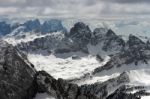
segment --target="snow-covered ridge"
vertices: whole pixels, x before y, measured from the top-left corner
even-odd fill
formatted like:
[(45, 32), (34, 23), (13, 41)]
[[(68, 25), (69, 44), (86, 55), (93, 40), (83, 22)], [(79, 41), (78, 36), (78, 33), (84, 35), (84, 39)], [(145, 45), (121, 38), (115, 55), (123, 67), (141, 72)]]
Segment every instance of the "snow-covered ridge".
[(22, 33), (24, 34), (20, 36), (24, 36), (19, 38), (15, 36), (6, 35), (8, 36), (3, 37), (3, 40), (15, 46), (18, 44), (22, 43), (26, 43), (32, 41), (33, 41), (38, 38), (46, 37), (47, 36), (56, 35), (57, 37), (58, 34), (62, 34), (62, 32), (56, 32), (44, 34), (32, 32), (27, 32), (29, 33)]

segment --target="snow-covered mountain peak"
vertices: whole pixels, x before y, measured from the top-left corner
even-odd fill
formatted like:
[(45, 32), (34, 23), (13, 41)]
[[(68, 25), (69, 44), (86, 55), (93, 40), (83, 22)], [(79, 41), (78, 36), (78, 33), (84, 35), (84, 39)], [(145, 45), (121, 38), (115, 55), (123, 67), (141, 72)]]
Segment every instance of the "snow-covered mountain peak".
[[(107, 99), (106, 97), (110, 95), (110, 97), (114, 97), (119, 94), (125, 94), (125, 96), (129, 96), (127, 92), (133, 92), (128, 89), (140, 86), (142, 86), (145, 88), (149, 87), (149, 76), (150, 50), (150, 46), (149, 42), (144, 42), (139, 38), (133, 35), (130, 35), (128, 41), (126, 42), (118, 35), (111, 29), (105, 28), (97, 28), (93, 31), (91, 31), (90, 27), (82, 22), (78, 22), (70, 29), (69, 33), (60, 32), (47, 32), (52, 30), (55, 31), (55, 27), (56, 28), (61, 30), (65, 28), (60, 26), (61, 22), (56, 20), (50, 21), (45, 21), (40, 28), (42, 30), (43, 28), (45, 32), (37, 32), (33, 31), (20, 33), (21, 29), (27, 28), (22, 26), (19, 31), (19, 26), (16, 30), (20, 32), (18, 34), (10, 35), (2, 39), (11, 43), (9, 38), (13, 37), (13, 40), (16, 41), (15, 47), (22, 51), (26, 53), (29, 59), (35, 66), (36, 70), (44, 70), (56, 78), (62, 77), (63, 79), (53, 79), (56, 82), (66, 84), (69, 82), (79, 85), (84, 94), (90, 93), (95, 97)], [(148, 78), (145, 83), (144, 82), (144, 77)], [(28, 21), (31, 22), (38, 24), (38, 22)], [(51, 86), (51, 81), (47, 83)], [(142, 91), (141, 87), (137, 90)], [(62, 82), (65, 78), (67, 81)], [(51, 76), (47, 78), (51, 80)], [(116, 99), (114, 98), (108, 98), (109, 99)], [(79, 87), (74, 87), (75, 89)], [(80, 99), (85, 99), (81, 97)]]

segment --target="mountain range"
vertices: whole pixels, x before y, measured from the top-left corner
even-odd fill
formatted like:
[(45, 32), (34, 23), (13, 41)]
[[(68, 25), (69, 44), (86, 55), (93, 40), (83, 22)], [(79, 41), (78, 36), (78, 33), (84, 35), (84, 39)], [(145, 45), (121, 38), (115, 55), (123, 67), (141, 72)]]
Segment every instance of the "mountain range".
[(39, 99), (38, 96), (44, 93), (48, 94), (48, 99), (116, 99), (148, 99), (150, 94), (150, 89), (149, 91), (150, 83), (150, 69), (149, 65), (150, 59), (150, 44), (149, 40), (143, 41), (135, 35), (130, 34), (126, 42), (121, 36), (116, 34), (112, 29), (106, 28), (97, 28), (92, 31), (89, 26), (82, 22), (76, 22), (69, 32), (62, 24), (60, 20), (54, 20), (44, 21), (42, 25), (38, 19), (36, 20), (29, 20), (22, 24), (17, 23), (12, 25), (5, 22), (0, 22), (0, 33), (2, 37), (1, 39), (0, 52), (1, 57), (0, 64), (1, 67), (0, 72), (1, 77), (0, 86), (0, 96), (4, 99)]
[(33, 20), (28, 20), (23, 23), (17, 23), (19, 22), (11, 23), (11, 24), (5, 21), (0, 22), (0, 35), (4, 36), (8, 34), (15, 35), (19, 34), (21, 32), (39, 32), (43, 34), (46, 33), (48, 33), (60, 31), (66, 32), (67, 31), (65, 27), (64, 28), (60, 20), (53, 19), (45, 21), (42, 23), (37, 19)]

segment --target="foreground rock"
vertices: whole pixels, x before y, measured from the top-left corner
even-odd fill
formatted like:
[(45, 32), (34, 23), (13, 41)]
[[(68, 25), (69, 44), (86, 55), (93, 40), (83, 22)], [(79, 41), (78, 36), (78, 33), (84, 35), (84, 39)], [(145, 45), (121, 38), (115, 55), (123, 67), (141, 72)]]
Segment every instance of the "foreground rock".
[(118, 88), (115, 92), (108, 96), (106, 99), (142, 99), (136, 94), (126, 93), (125, 90), (126, 90), (125, 86), (121, 86), (123, 87)]
[[(129, 79), (126, 73), (121, 74), (119, 77), (112, 79), (109, 80), (103, 83), (96, 83), (91, 85), (87, 85), (79, 86), (75, 84), (70, 83), (62, 79), (57, 79), (59, 80), (54, 79), (54, 78), (44, 71), (40, 71), (36, 74), (35, 79), (35, 83), (37, 92), (42, 93), (46, 92), (57, 99), (106, 99), (106, 98), (108, 94), (110, 89), (113, 88), (114, 88), (122, 84), (130, 82), (129, 81)], [(111, 86), (113, 87), (110, 87)]]
[(33, 68), (31, 63), (29, 63), (27, 59), (24, 58), (22, 53), (21, 53), (11, 45), (7, 44), (6, 42), (0, 41), (0, 80), (0, 98), (3, 99), (32, 99), (32, 95), (34, 95), (34, 92), (32, 90), (32, 86), (31, 88), (33, 81), (35, 72), (34, 68)]

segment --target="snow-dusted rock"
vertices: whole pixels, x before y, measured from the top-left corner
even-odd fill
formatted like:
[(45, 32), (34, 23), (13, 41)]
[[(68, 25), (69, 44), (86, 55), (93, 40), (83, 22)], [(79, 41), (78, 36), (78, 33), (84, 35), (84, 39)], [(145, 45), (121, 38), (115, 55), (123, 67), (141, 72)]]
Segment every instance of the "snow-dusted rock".
[(92, 37), (91, 44), (97, 46), (97, 45), (99, 46), (100, 44), (101, 49), (98, 50), (102, 50), (108, 52), (115, 52), (113, 53), (117, 52), (116, 53), (121, 51), (123, 50), (125, 46), (125, 42), (121, 37), (117, 35), (110, 29), (106, 30), (108, 29), (102, 28), (96, 28), (93, 33), (94, 37)]
[(101, 84), (102, 83), (97, 83), (90, 85), (84, 85), (79, 87), (78, 85), (69, 83), (68, 82), (64, 80), (59, 78), (58, 80), (55, 79), (51, 76), (45, 72), (43, 71), (41, 71), (37, 73), (36, 76), (35, 80), (36, 80), (38, 88), (38, 92), (48, 92), (49, 94), (57, 99), (105, 99), (108, 95), (109, 90), (114, 90), (113, 88), (118, 86), (124, 83), (130, 82), (129, 81), (129, 79), (126, 73), (121, 74), (119, 77), (112, 79), (109, 80)]
[(47, 55), (51, 54), (52, 53), (61, 53), (70, 52), (72, 50), (71, 47), (71, 43), (68, 38), (67, 38), (64, 36), (66, 35), (61, 32), (56, 32), (58, 33), (53, 33), (50, 35), (43, 37), (34, 39), (33, 41), (25, 42), (23, 42), (17, 45), (19, 49), (20, 49), (26, 52), (30, 53), (34, 52), (32, 53), (38, 53), (42, 54), (47, 53)]

